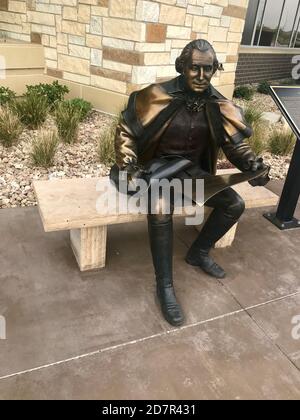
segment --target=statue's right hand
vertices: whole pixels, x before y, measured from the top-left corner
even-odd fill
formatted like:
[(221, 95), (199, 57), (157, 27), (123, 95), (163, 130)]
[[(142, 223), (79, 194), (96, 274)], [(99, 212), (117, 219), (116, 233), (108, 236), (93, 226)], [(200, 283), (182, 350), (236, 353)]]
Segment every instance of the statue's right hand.
[(127, 172), (128, 180), (132, 180), (134, 178), (139, 178), (143, 177), (144, 174), (147, 174), (147, 171), (146, 171), (141, 167), (135, 164), (128, 164), (127, 166), (122, 169), (124, 170), (122, 171)]

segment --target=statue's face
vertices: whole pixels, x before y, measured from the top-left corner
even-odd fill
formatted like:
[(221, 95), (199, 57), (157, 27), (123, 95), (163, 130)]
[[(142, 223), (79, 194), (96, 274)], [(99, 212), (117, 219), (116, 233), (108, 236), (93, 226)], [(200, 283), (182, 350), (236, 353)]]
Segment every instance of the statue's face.
[(213, 54), (211, 51), (202, 52), (196, 49), (194, 49), (190, 58), (184, 70), (184, 74), (187, 86), (189, 87), (189, 89), (196, 93), (203, 93), (208, 87), (214, 73), (213, 63), (214, 59)]

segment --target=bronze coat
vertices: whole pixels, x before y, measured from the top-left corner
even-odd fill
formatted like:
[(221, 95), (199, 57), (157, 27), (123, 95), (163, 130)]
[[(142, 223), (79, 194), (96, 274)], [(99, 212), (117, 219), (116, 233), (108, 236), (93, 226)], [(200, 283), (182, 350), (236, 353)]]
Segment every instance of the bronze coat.
[[(154, 84), (140, 91), (133, 92), (130, 96), (127, 108), (123, 112), (116, 131), (115, 140), (116, 163), (119, 169), (123, 169), (129, 164), (143, 165), (154, 157), (155, 151), (164, 131), (184, 101), (184, 79), (182, 75), (167, 82), (160, 84)], [(206, 101), (205, 108), (211, 134), (208, 149), (199, 163), (202, 168), (212, 174), (216, 174), (216, 166), (219, 149), (222, 148), (228, 160), (240, 170), (245, 171), (249, 169), (249, 161), (255, 160), (256, 156), (244, 140), (252, 135), (252, 130), (245, 123), (242, 109), (225, 98), (215, 89), (211, 86), (209, 96)]]

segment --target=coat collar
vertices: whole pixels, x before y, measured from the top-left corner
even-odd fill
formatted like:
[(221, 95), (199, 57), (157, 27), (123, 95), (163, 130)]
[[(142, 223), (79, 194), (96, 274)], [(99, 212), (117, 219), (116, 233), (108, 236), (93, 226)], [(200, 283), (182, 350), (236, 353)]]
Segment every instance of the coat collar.
[[(183, 93), (185, 89), (185, 84), (184, 77), (185, 76), (181, 75), (177, 77), (165, 82), (161, 83), (160, 85), (169, 95), (174, 96), (179, 96)], [(225, 99), (225, 97), (219, 92), (210, 84), (210, 93), (209, 98), (221, 99)]]

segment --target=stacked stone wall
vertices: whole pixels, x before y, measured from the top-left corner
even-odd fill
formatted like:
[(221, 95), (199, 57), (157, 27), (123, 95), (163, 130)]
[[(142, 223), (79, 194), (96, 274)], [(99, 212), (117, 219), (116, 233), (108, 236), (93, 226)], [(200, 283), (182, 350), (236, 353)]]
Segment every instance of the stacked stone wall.
[(204, 38), (213, 43), (219, 59), (224, 65), (225, 72), (218, 72), (213, 82), (215, 86), (232, 86), (234, 82), (239, 49), (246, 13), (248, 0), (157, 0), (153, 1), (143, 0), (0, 0), (0, 31), (9, 37), (28, 42), (42, 43), (44, 47), (46, 73), (51, 76), (123, 94), (127, 94), (148, 84), (165, 80), (176, 75), (174, 64), (183, 47), (191, 40), (198, 38)]

